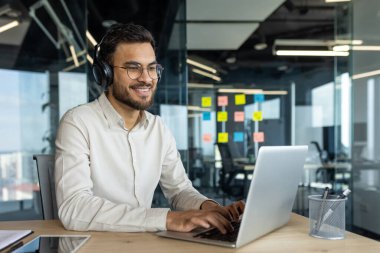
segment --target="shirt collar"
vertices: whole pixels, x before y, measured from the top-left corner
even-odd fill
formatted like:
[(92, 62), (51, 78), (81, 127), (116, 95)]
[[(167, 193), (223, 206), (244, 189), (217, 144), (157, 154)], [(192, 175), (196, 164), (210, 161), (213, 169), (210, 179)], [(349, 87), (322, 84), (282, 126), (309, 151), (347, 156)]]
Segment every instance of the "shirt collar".
[[(105, 92), (103, 92), (98, 99), (99, 103), (100, 106), (108, 123), (109, 127), (114, 126), (120, 126), (124, 128), (124, 120), (114, 108), (106, 96)], [(140, 111), (141, 118), (139, 122), (134, 128), (135, 129), (142, 127), (146, 128), (147, 127), (149, 123), (149, 119), (150, 119), (152, 115), (146, 111)]]

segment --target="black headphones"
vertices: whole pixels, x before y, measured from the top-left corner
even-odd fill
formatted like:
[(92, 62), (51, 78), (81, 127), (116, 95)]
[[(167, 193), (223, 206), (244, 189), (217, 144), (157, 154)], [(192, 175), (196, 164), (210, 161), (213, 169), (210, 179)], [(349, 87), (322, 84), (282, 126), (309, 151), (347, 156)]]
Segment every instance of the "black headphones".
[(113, 81), (113, 68), (106, 62), (100, 59), (99, 60), (99, 55), (100, 47), (105, 37), (105, 35), (100, 42), (100, 43), (95, 46), (94, 53), (92, 69), (92, 72), (96, 83), (104, 87), (108, 87)]

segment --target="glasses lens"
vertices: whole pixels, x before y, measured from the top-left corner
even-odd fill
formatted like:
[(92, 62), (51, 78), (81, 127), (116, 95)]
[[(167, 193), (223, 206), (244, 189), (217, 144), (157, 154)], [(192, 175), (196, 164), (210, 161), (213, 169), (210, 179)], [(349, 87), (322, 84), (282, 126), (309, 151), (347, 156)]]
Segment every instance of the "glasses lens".
[(157, 66), (159, 65), (149, 65), (151, 66), (147, 66), (149, 67), (147, 68), (149, 76), (153, 79), (158, 79)]
[(143, 69), (141, 66), (137, 65), (131, 65), (126, 67), (128, 76), (132, 79), (137, 79), (141, 76)]

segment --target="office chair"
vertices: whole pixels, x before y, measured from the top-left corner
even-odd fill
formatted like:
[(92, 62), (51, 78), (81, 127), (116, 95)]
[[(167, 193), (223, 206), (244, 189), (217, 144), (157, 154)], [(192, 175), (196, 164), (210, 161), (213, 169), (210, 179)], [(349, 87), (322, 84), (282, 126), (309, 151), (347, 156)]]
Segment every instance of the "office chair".
[[(223, 193), (223, 202), (226, 194), (231, 197), (238, 199), (244, 199), (246, 196), (246, 192), (248, 189), (248, 179), (249, 171), (245, 170), (234, 165), (233, 158), (230, 151), (229, 147), (227, 143), (219, 143), (217, 144), (221, 157), (222, 168), (219, 173), (220, 178), (219, 179), (219, 184)], [(243, 180), (235, 178), (239, 173), (245, 175)]]
[(38, 154), (40, 155), (33, 155), (33, 158), (36, 162), (39, 181), (41, 198), (43, 215), (44, 220), (58, 219), (58, 212), (55, 193), (54, 174), (54, 155)]

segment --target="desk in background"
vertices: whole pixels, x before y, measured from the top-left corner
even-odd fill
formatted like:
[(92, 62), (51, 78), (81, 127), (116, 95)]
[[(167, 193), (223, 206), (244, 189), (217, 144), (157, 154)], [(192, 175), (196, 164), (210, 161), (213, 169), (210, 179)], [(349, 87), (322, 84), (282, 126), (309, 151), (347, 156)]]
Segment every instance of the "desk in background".
[(380, 242), (375, 241), (349, 232), (347, 232), (345, 240), (330, 240), (318, 239), (308, 236), (309, 227), (307, 218), (294, 214), (292, 214), (289, 224), (239, 249), (232, 249), (170, 239), (162, 238), (157, 236), (153, 233), (124, 233), (102, 232), (76, 232), (64, 230), (60, 222), (55, 220), (35, 221), (0, 222), (0, 229), (31, 229), (35, 231), (34, 234), (24, 239), (24, 243), (41, 234), (91, 234), (90, 240), (78, 251), (79, 253), (130, 252), (138, 253), (141, 252), (161, 253), (180, 252), (184, 253), (211, 252), (252, 252), (256, 253), (281, 252), (303, 253), (312, 252), (336, 252), (355, 253), (359, 252), (364, 253), (376, 253), (380, 252)]

